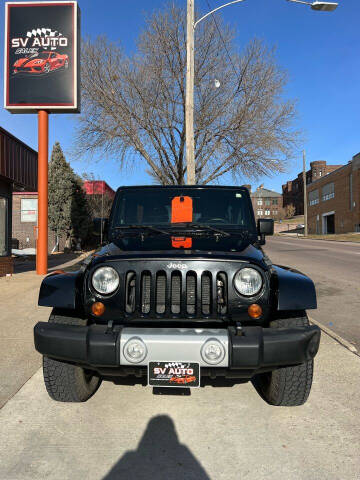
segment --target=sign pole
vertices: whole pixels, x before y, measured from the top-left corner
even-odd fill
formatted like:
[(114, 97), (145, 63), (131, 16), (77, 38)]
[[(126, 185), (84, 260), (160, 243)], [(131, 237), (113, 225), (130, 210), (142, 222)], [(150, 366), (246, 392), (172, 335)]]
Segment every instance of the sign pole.
[(48, 267), (48, 112), (44, 110), (39, 110), (38, 113), (38, 238), (37, 243), (36, 270), (38, 275), (46, 275)]

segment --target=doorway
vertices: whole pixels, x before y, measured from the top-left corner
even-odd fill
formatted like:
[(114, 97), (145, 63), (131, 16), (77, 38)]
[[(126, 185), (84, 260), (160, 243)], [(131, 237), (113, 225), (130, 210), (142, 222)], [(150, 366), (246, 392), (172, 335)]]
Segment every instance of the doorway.
[(323, 225), (322, 226), (323, 234), (335, 234), (335, 212), (329, 212), (322, 215), (322, 221)]

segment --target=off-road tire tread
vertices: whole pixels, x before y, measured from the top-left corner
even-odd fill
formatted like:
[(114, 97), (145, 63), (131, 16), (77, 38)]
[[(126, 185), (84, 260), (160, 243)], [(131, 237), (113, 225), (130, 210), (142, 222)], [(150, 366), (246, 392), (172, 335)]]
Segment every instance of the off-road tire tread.
[[(313, 376), (313, 359), (299, 365), (279, 368), (271, 373), (269, 382), (269, 376), (259, 375), (259, 380), (257, 383), (257, 387), (265, 400), (270, 404), (276, 406), (299, 406), (304, 404), (308, 398), (311, 389)], [(278, 318), (270, 322), (270, 328), (289, 328), (297, 326), (308, 326), (309, 322), (305, 312), (298, 312), (292, 316), (285, 318)], [(263, 380), (267, 377), (267, 381)]]
[[(83, 370), (81, 367), (57, 360), (44, 356), (43, 359), (43, 373), (46, 389), (50, 397), (55, 400), (61, 402), (84, 402), (90, 398), (96, 391), (99, 387), (101, 382), (100, 378), (93, 376), (89, 383), (85, 379)], [(75, 317), (62, 315), (57, 314), (55, 309), (49, 318), (49, 323), (58, 323), (70, 325), (86, 325), (86, 320)]]

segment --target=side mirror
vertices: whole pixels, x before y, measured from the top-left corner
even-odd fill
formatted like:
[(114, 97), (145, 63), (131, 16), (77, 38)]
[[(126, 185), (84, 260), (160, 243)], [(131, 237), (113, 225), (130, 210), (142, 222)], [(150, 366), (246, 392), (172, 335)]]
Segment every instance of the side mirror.
[(258, 233), (260, 237), (260, 242), (259, 240), (260, 245), (264, 245), (265, 243), (265, 236), (272, 235), (273, 235), (274, 231), (274, 220), (272, 219), (258, 219), (257, 227)]
[(100, 242), (101, 240), (103, 241), (107, 239), (108, 227), (108, 219), (106, 218), (94, 218), (93, 221), (93, 232), (96, 237), (100, 237)]

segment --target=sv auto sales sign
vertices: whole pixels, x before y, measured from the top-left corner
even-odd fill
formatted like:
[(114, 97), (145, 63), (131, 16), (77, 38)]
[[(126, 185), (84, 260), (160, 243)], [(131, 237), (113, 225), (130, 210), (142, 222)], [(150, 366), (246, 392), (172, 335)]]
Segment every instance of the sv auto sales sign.
[(72, 113), (79, 112), (79, 9), (76, 1), (55, 1), (53, 2), (10, 2), (5, 4), (6, 13), (5, 18), (5, 108), (14, 113), (30, 113), (37, 110)]

